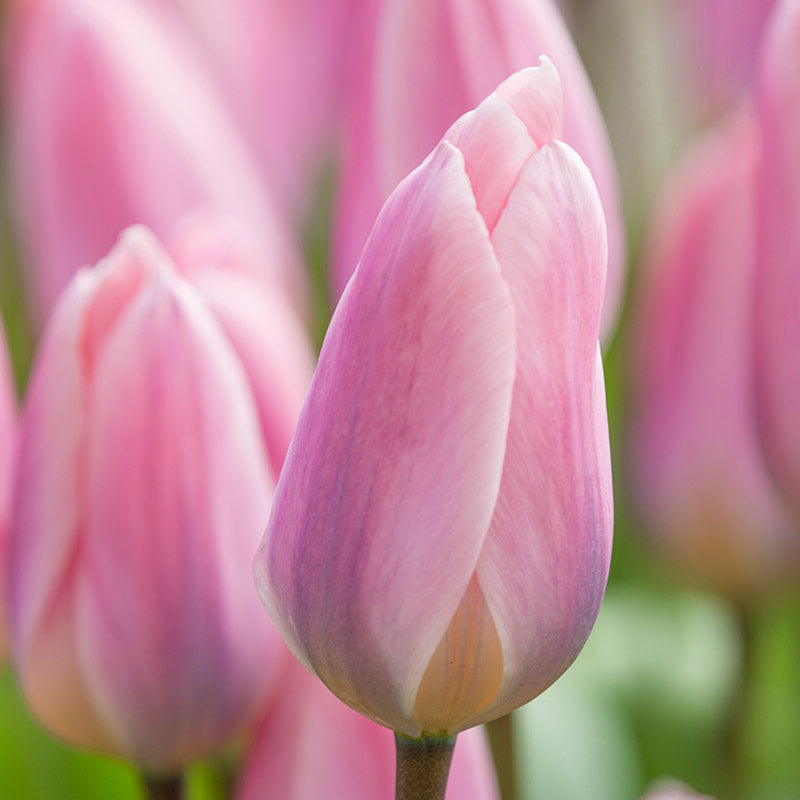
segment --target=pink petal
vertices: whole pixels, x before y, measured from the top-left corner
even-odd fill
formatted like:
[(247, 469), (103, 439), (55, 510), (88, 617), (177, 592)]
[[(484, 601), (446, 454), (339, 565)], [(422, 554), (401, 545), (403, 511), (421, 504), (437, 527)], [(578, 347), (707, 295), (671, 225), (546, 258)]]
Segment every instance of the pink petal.
[(504, 714), (544, 690), (575, 658), (592, 627), (604, 590), (609, 567), (612, 527), (611, 475), (603, 377), (597, 344), (605, 269), (605, 231), (600, 202), (588, 171), (570, 147), (557, 142), (546, 145), (528, 161), (491, 238), (514, 299), (517, 324), (517, 370), (503, 475), (494, 517), (478, 563), (477, 575), (502, 644), (505, 675), (497, 700), (469, 724)]
[(188, 286), (166, 274), (151, 277), (110, 333), (96, 371), (91, 394), (92, 413), (86, 433), (85, 464), (88, 491), (83, 555), (85, 572), (78, 597), (80, 655), (105, 720), (125, 753), (155, 774), (171, 771), (219, 745), (249, 718), (267, 686), (265, 676), (279, 654), (280, 644), (271, 626), (252, 623), (259, 614), (258, 599), (245, 579), (270, 504), (272, 485), (259, 437), (256, 413), (244, 373), (214, 320)]
[(16, 408), (16, 394), (6, 347), (4, 329), (0, 321), (0, 660), (6, 657), (8, 636), (7, 631), (7, 580), (8, 546), (11, 493), (14, 470), (14, 456), (16, 440), (17, 413)]
[(464, 155), (466, 168), (478, 206), (490, 232), (493, 230), (525, 161), (544, 142), (561, 134), (561, 97), (558, 77), (552, 65), (546, 61), (541, 67), (525, 70), (512, 76), (474, 110), (462, 116), (447, 132), (444, 138), (459, 148)]
[(420, 731), (413, 712), (417, 686), (469, 583), (494, 507), (504, 453), (514, 361), (514, 336), (511, 303), (470, 188), (460, 152), (445, 142), (395, 192), (378, 219), (356, 275), (335, 313), (278, 489), (269, 526), (255, 565), (259, 591), (295, 653), (344, 699), (395, 729), (416, 736)]
[(759, 237), (757, 242), (758, 262), (756, 270), (757, 334), (756, 353), (758, 401), (761, 425), (772, 470), (796, 513), (800, 513), (800, 427), (797, 423), (797, 402), (800, 395), (800, 360), (797, 344), (800, 339), (800, 269), (800, 226), (797, 221), (800, 210), (800, 146), (800, 3), (793, 1), (778, 6), (767, 31), (759, 79), (757, 97), (762, 139), (762, 158), (757, 187)]
[(9, 620), (14, 660), (26, 699), (37, 716), (56, 734), (87, 747), (113, 750), (113, 743), (98, 714), (80, 667), (73, 616), (84, 528), (83, 509), (79, 496), (81, 480), (83, 417), (86, 400), (81, 354), (82, 320), (101, 273), (85, 270), (77, 276), (57, 306), (38, 351), (36, 364), (28, 386), (21, 425), (9, 553)]

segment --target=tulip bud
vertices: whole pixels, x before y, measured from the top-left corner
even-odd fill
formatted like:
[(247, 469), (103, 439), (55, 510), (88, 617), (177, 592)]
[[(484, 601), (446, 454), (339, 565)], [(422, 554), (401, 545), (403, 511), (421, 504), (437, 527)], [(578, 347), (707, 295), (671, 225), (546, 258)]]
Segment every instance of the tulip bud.
[(800, 568), (800, 542), (765, 467), (757, 435), (752, 364), (753, 335), (752, 306), (756, 230), (753, 197), (760, 142), (747, 108), (690, 150), (676, 170), (657, 208), (646, 253), (647, 268), (642, 283), (634, 325), (636, 396), (631, 477), (647, 532), (662, 552), (693, 578), (741, 599), (770, 586)]
[(568, 32), (552, 0), (467, 0), (458, 3), (423, 0), (380, 0), (361, 15), (357, 31), (352, 85), (346, 103), (344, 160), (335, 231), (334, 290), (338, 297), (358, 260), (372, 224), (380, 208), (396, 184), (426, 156), (456, 118), (478, 104), (511, 72), (537, 64), (542, 53), (555, 64), (565, 89), (563, 139), (586, 161), (598, 186), (608, 226), (609, 248), (608, 277), (602, 329), (607, 336), (613, 330), (624, 283), (625, 240), (614, 160), (593, 91)]
[[(269, 509), (277, 470), (266, 457), (252, 386), (264, 385), (270, 377), (247, 378), (256, 359), (242, 360), (202, 295), (183, 278), (147, 229), (127, 230), (110, 256), (92, 269), (83, 269), (66, 289), (46, 330), (25, 402), (13, 519), (10, 566), (13, 653), (23, 692), (34, 713), (52, 732), (76, 745), (100, 749), (135, 760), (151, 775), (166, 775), (219, 746), (253, 716), (270, 688), (285, 651), (275, 628), (251, 625), (259, 600), (242, 576), (246, 575)], [(240, 324), (261, 326), (240, 338), (252, 344), (258, 335), (275, 335), (275, 324), (248, 309)], [(228, 300), (220, 278), (217, 303), (224, 307)], [(259, 368), (270, 376), (269, 347)]]
[(296, 256), (258, 173), (258, 166), (220, 95), (216, 93), (185, 32), (161, 5), (125, 0), (109, 3), (104, 0), (40, 0), (19, 3), (10, 21), (7, 82), (10, 160), (29, 286), (39, 318), (44, 320), (61, 289), (78, 266), (96, 262), (111, 248), (120, 230), (131, 224), (146, 224), (164, 241), (184, 214), (198, 211), (222, 212), (238, 216), (258, 232), (262, 263), (272, 279), (296, 290), (300, 283)]
[(588, 171), (574, 152), (560, 141), (561, 101), (558, 75), (548, 61), (513, 75), (476, 109), (458, 120), (429, 158), (397, 187), (379, 215), (361, 260), (335, 312), (281, 477), (254, 571), (261, 596), (296, 656), (351, 707), (407, 736), (457, 732), (505, 714), (545, 690), (575, 658), (591, 629), (605, 588), (612, 533), (611, 479), (603, 379), (598, 340), (606, 261), (605, 230), (598, 195)]
[(4, 329), (0, 318), (0, 660), (4, 659), (7, 651), (6, 571), (9, 507), (13, 470), (16, 417), (16, 399), (6, 349)]
[(760, 430), (772, 472), (791, 507), (796, 519), (800, 519), (800, 427), (797, 423), (797, 411), (800, 394), (800, 352), (797, 345), (800, 340), (800, 227), (798, 223), (800, 212), (800, 25), (800, 1), (787, 0), (778, 4), (769, 26), (762, 53), (757, 91), (758, 120), (762, 141), (762, 153), (756, 188), (758, 221), (757, 262), (755, 277), (756, 314), (756, 383)]
[[(393, 796), (395, 775), (394, 739), (390, 732), (363, 717), (339, 701), (318, 681), (293, 662), (289, 678), (283, 682), (281, 693), (270, 707), (246, 762), (237, 793), (237, 800), (258, 800), (265, 797), (278, 797), (288, 800), (371, 800)], [(447, 795), (452, 800), (499, 800), (496, 777), (484, 730), (477, 727), (461, 737), (454, 753)]]

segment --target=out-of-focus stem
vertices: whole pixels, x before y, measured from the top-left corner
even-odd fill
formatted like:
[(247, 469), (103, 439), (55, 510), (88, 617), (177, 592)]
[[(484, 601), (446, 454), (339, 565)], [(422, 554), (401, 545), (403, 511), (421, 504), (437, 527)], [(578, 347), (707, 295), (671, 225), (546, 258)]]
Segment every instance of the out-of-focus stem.
[(395, 733), (397, 759), (395, 800), (444, 800), (451, 761), (457, 737), (424, 735), (420, 738), (413, 738)]
[(183, 796), (183, 787), (184, 783), (182, 775), (167, 777), (155, 777), (145, 776), (144, 782), (147, 800), (182, 800)]
[(487, 724), (487, 729), (498, 779), (502, 800), (517, 800), (518, 792), (516, 769), (515, 747), (512, 715), (508, 714)]
[(734, 611), (739, 631), (740, 641), (740, 659), (737, 681), (731, 704), (725, 719), (722, 734), (722, 753), (725, 796), (735, 800), (745, 800), (749, 795), (748, 788), (749, 778), (747, 744), (747, 718), (754, 680), (756, 642), (755, 638), (757, 613), (751, 603), (744, 602), (735, 603)]

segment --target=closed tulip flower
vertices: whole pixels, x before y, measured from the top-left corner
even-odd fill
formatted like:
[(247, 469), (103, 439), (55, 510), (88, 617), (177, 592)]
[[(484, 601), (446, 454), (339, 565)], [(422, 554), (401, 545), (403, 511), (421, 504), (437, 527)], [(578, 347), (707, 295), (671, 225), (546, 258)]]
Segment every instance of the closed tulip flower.
[(693, 147), (675, 170), (654, 215), (634, 327), (636, 392), (633, 413), (631, 479), (646, 531), (658, 550), (687, 576), (743, 601), (800, 570), (800, 540), (771, 478), (758, 439), (752, 355), (754, 338), (752, 297), (756, 249), (754, 182), (759, 156), (758, 132), (746, 107)]
[(577, 656), (594, 622), (607, 580), (612, 530), (611, 480), (603, 377), (598, 341), (606, 261), (605, 229), (599, 199), (588, 169), (561, 140), (561, 95), (556, 69), (546, 61), (509, 77), (486, 101), (456, 122), (430, 156), (395, 189), (379, 216), (360, 262), (334, 314), (286, 462), (255, 568), (260, 594), (296, 656), (350, 706), (407, 737), (458, 732), (511, 711), (546, 689)]
[[(237, 800), (260, 800), (269, 796), (286, 800), (373, 800), (392, 797), (395, 773), (393, 737), (388, 730), (366, 719), (338, 700), (317, 680), (294, 662), (289, 677), (283, 681), (280, 694), (271, 705), (247, 758), (236, 796)], [(466, 732), (455, 751), (447, 796), (453, 800), (499, 800), (496, 778), (485, 732), (481, 727)]]
[[(253, 362), (238, 357), (244, 335), (235, 343), (199, 291), (181, 275), (150, 232), (139, 227), (126, 232), (112, 253), (95, 268), (81, 270), (65, 291), (45, 332), (25, 401), (14, 504), (10, 563), (12, 647), (23, 693), (35, 715), (54, 733), (73, 744), (118, 754), (137, 762), (149, 775), (166, 776), (222, 744), (252, 718), (273, 683), (285, 650), (275, 627), (251, 625), (259, 600), (245, 579), (268, 512), (281, 459), (270, 461), (258, 422), (268, 405), (253, 395), (267, 379), (247, 380)], [(269, 347), (259, 368), (271, 375)], [(266, 336), (276, 332), (267, 320), (258, 330)], [(249, 307), (239, 325), (255, 323)], [(273, 395), (284, 391), (280, 383), (272, 384)]]
[(762, 155), (756, 190), (758, 222), (758, 253), (755, 284), (756, 308), (756, 381), (760, 429), (771, 469), (796, 516), (800, 520), (800, 427), (797, 423), (797, 409), (800, 396), (800, 352), (797, 345), (800, 340), (800, 227), (797, 222), (800, 211), (800, 81), (800, 1), (786, 0), (777, 5), (769, 26), (762, 54), (756, 95), (760, 133), (762, 137)]
[(542, 53), (554, 63), (564, 87), (564, 126), (560, 137), (576, 150), (589, 167), (598, 188), (608, 226), (608, 275), (603, 321), (604, 335), (613, 331), (624, 281), (625, 241), (615, 163), (595, 97), (570, 35), (553, 0), (379, 0), (365, 4), (354, 20), (353, 57), (347, 94), (342, 177), (335, 223), (334, 291), (338, 297), (356, 264), (377, 213), (396, 184), (422, 161), (457, 117), (478, 105), (509, 73), (537, 64)]
[(6, 350), (4, 328), (0, 319), (0, 659), (4, 658), (7, 650), (6, 613), (6, 579), (7, 547), (9, 516), (9, 507), (13, 470), (16, 420), (16, 399)]

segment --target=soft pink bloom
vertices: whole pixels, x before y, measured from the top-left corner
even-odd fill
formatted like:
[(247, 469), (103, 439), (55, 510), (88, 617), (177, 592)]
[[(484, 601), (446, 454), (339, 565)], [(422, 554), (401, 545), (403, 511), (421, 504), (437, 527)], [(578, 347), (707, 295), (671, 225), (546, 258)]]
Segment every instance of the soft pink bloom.
[[(344, 57), (348, 47), (352, 7), (361, 0), (170, 0), (166, 5), (172, 6), (197, 42), (210, 67), (210, 71), (256, 155), (270, 184), (288, 206), (306, 211), (313, 182), (332, 143), (336, 121), (340, 112)], [(155, 4), (165, 6), (164, 0), (150, 0)]]
[[(259, 800), (269, 796), (286, 800), (370, 800), (393, 797), (395, 774), (395, 742), (391, 732), (363, 717), (338, 700), (315, 678), (293, 662), (290, 678), (284, 682), (279, 696), (271, 706), (246, 762), (237, 793), (237, 800)], [(446, 796), (452, 800), (499, 800), (494, 768), (484, 730), (478, 727), (460, 737), (454, 752)]]
[(731, 102), (752, 79), (761, 35), (771, 12), (777, 0), (679, 0), (676, 7), (696, 65), (692, 73), (702, 85), (714, 105), (720, 107)]
[(557, 72), (547, 62), (509, 77), (483, 104), (457, 121), (431, 155), (395, 189), (378, 218), (359, 265), (335, 312), (278, 488), (270, 520), (255, 566), (259, 592), (295, 654), (346, 703), (390, 728), (415, 737), (422, 732), (456, 732), (507, 713), (547, 688), (577, 656), (592, 626), (605, 588), (611, 546), (612, 502), (605, 398), (598, 340), (606, 260), (605, 231), (599, 198), (586, 166), (561, 141), (561, 97)]
[(16, 212), (25, 252), (27, 276), (37, 315), (44, 319), (64, 285), (79, 266), (97, 262), (112, 246), (120, 230), (133, 223), (146, 224), (163, 240), (186, 213), (201, 211), (233, 214), (254, 229), (263, 270), (296, 292), (298, 278), (295, 255), (259, 174), (259, 167), (183, 27), (161, 5), (124, 0), (18, 0), (7, 35), (9, 49), (6, 82), (8, 101), (9, 141)]
[[(192, 266), (189, 278), (203, 284), (199, 292), (180, 274), (149, 231), (137, 227), (126, 232), (111, 254), (93, 269), (80, 270), (64, 292), (45, 331), (26, 398), (22, 424), (10, 554), (12, 651), (24, 694), (35, 715), (53, 732), (73, 744), (117, 753), (138, 762), (148, 773), (168, 773), (220, 745), (252, 717), (269, 690), (285, 651), (275, 628), (253, 624), (259, 601), (246, 578), (268, 512), (290, 420), (276, 419), (274, 452), (268, 457), (258, 424), (271, 409), (286, 413), (281, 392), (297, 397), (309, 374), (302, 362), (288, 388), (284, 366), (273, 359), (274, 345), (265, 346), (259, 362), (253, 347), (258, 338), (281, 337), (290, 344), (299, 329), (270, 320), (271, 303), (254, 312), (262, 290), (251, 280), (251, 299), (235, 322), (233, 302), (241, 299), (246, 274), (221, 273), (233, 282), (211, 281), (210, 267)], [(215, 294), (211, 303), (201, 293), (207, 289)]]
[(338, 297), (356, 265), (377, 212), (396, 184), (428, 154), (456, 118), (475, 106), (512, 72), (538, 63), (543, 53), (556, 65), (564, 88), (564, 141), (571, 145), (588, 165), (598, 187), (608, 225), (609, 261), (603, 329), (607, 335), (613, 329), (624, 283), (625, 241), (615, 166), (604, 126), (589, 82), (566, 27), (551, 0), (384, 0), (366, 4), (358, 24), (348, 100), (340, 194), (335, 229), (334, 288)]
[(0, 318), (0, 661), (5, 657), (7, 649), (6, 573), (10, 494), (13, 477), (14, 451), (16, 431), (16, 399), (9, 361), (7, 356), (4, 329)]
[(760, 427), (772, 471), (796, 514), (800, 516), (800, 427), (797, 414), (800, 397), (800, 226), (800, 50), (800, 1), (786, 0), (778, 5), (769, 27), (762, 56), (757, 91), (758, 114), (762, 139), (762, 155), (757, 185), (758, 243), (755, 289), (757, 309), (756, 380)]
[(768, 473), (757, 435), (752, 364), (753, 338), (752, 280), (754, 276), (756, 236), (753, 199), (755, 171), (758, 165), (759, 139), (748, 109), (744, 109), (688, 151), (674, 172), (658, 204), (645, 254), (646, 263), (633, 326), (636, 383), (631, 476), (647, 532), (662, 551), (692, 577), (738, 597), (760, 590), (800, 568), (800, 542)]

